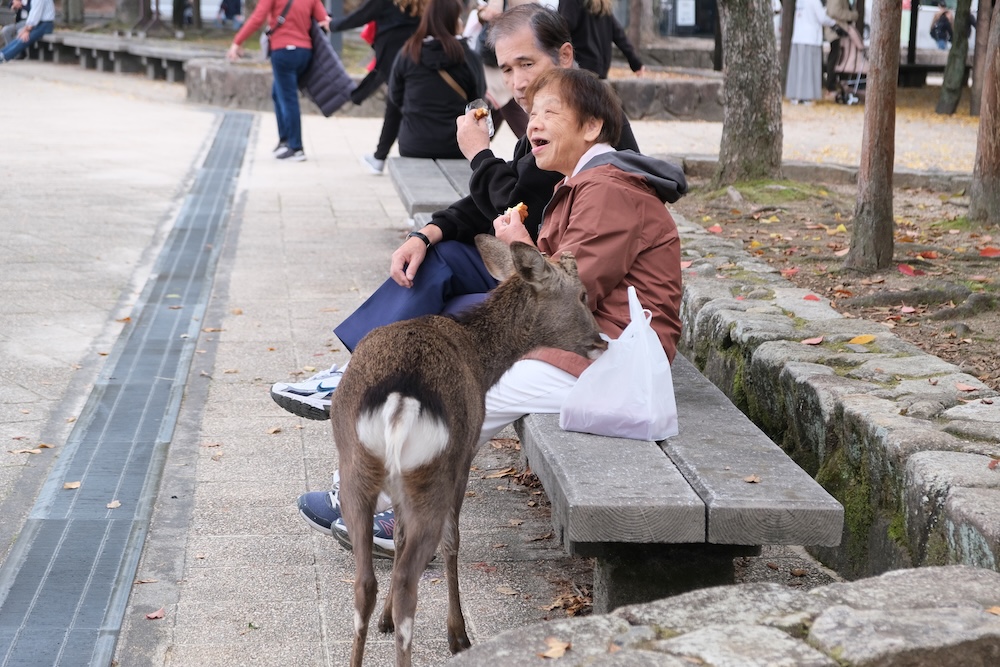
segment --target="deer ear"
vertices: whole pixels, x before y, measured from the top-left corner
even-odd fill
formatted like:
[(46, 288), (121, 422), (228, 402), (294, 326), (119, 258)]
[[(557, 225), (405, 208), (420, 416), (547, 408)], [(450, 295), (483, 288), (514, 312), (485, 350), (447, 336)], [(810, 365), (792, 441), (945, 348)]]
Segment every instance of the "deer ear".
[(524, 281), (536, 289), (540, 289), (546, 277), (554, 274), (555, 268), (536, 248), (530, 245), (518, 242), (513, 242), (510, 247), (510, 251), (515, 268)]
[(559, 264), (562, 269), (573, 278), (578, 278), (578, 272), (576, 260), (572, 253), (567, 252), (563, 252), (559, 259)]
[(504, 242), (489, 234), (480, 234), (475, 237), (475, 244), (488, 271), (495, 279), (501, 282), (514, 273), (515, 269), (510, 248)]

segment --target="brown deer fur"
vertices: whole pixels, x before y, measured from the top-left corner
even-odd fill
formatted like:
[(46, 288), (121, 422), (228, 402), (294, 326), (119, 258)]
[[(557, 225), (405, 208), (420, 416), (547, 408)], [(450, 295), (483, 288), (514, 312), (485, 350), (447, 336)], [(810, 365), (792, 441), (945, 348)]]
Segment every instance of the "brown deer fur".
[(457, 320), (434, 315), (396, 323), (372, 331), (358, 344), (333, 400), (331, 414), (341, 473), (340, 503), (355, 555), (355, 628), (351, 665), (360, 667), (378, 587), (372, 565), (373, 515), (378, 494), (384, 488), (391, 496), (396, 516), (394, 565), (379, 630), (396, 631), (396, 666), (409, 666), (418, 579), (441, 543), (449, 596), (447, 627), (449, 646), (453, 654), (469, 646), (457, 581), (458, 524), (470, 468), (485, 417), (484, 395), (518, 359), (537, 346), (557, 347), (591, 357), (606, 347), (586, 300), (573, 256), (566, 254), (557, 261), (545, 259), (534, 247), (516, 242), (509, 247), (492, 236), (481, 235), (475, 240), (488, 270), (502, 281), (485, 302)]

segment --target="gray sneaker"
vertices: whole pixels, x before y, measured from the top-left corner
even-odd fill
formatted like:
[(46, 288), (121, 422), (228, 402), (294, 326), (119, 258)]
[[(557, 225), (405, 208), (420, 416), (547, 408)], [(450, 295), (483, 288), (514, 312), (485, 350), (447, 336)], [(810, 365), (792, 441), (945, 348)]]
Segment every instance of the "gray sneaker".
[(271, 388), (270, 394), (273, 400), (284, 409), (298, 416), (312, 420), (328, 420), (333, 391), (337, 388), (343, 375), (344, 368), (339, 368), (335, 364), (328, 369), (319, 372), (304, 381), (296, 383), (275, 383)]
[(362, 163), (368, 167), (373, 174), (382, 174), (385, 166), (385, 160), (378, 159), (372, 154), (365, 154), (362, 158)]

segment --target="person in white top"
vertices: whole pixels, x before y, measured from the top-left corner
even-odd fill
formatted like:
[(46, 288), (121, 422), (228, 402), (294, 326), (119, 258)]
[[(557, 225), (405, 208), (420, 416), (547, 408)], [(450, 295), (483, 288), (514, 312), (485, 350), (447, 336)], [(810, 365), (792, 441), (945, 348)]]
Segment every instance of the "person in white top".
[(809, 103), (822, 97), (823, 46), (823, 26), (832, 27), (837, 21), (828, 16), (820, 0), (797, 0), (796, 6), (786, 89), (786, 97), (796, 104), (803, 102)]
[(0, 64), (15, 59), (23, 53), (43, 36), (52, 32), (54, 28), (55, 12), (53, 0), (33, 0), (24, 27), (17, 33), (17, 37), (0, 50)]

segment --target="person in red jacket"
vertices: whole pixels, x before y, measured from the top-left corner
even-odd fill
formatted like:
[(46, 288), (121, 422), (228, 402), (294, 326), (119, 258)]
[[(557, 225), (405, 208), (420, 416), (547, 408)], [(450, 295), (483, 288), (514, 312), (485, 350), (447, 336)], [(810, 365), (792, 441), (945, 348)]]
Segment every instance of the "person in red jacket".
[(237, 33), (227, 53), (227, 58), (233, 62), (244, 54), (242, 45), (248, 37), (256, 31), (266, 22), (271, 28), (269, 36), (270, 54), (273, 75), (272, 96), (278, 129), (279, 141), (274, 150), (275, 157), (287, 161), (305, 161), (301, 132), (301, 116), (299, 103), (298, 80), (308, 67), (312, 57), (311, 22), (314, 18), (324, 29), (328, 29), (330, 19), (321, 0), (260, 0), (251, 16)]

